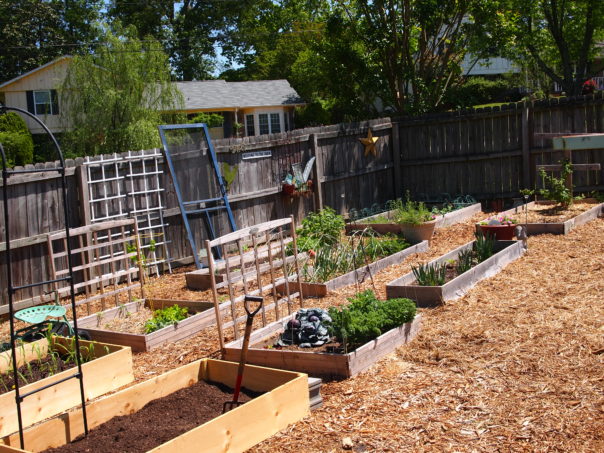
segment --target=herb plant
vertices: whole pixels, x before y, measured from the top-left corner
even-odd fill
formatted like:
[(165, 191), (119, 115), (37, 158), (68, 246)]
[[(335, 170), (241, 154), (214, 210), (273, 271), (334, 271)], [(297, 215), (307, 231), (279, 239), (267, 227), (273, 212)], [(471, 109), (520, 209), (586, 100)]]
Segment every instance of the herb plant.
[(445, 284), (446, 280), (446, 275), (447, 263), (435, 263), (433, 264), (426, 264), (418, 266), (419, 267), (412, 266), (412, 271), (417, 281), (420, 286), (441, 286)]
[(415, 202), (410, 199), (409, 193), (407, 193), (406, 201), (404, 202), (400, 199), (395, 201), (393, 205), (395, 209), (394, 218), (397, 223), (402, 223), (418, 225), (425, 222), (433, 220), (436, 217), (428, 210), (423, 202)]
[(188, 309), (185, 307), (181, 307), (176, 304), (175, 305), (154, 311), (153, 318), (147, 321), (144, 327), (146, 333), (150, 333), (172, 324), (174, 324), (186, 318), (188, 314)]
[(376, 338), (385, 332), (413, 320), (416, 313), (416, 304), (409, 299), (392, 299), (384, 301), (378, 300), (371, 289), (357, 294), (353, 297), (348, 299), (351, 303), (347, 306), (339, 308), (331, 307), (328, 312), (333, 321), (329, 326), (331, 335), (343, 344), (345, 351), (350, 351)]

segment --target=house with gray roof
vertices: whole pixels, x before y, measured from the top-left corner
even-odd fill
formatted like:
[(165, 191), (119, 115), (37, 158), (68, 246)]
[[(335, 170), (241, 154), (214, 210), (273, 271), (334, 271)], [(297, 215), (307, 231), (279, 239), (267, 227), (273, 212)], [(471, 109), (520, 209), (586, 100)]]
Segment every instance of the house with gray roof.
[[(184, 97), (184, 112), (189, 116), (202, 112), (221, 114), (224, 118), (223, 128), (210, 128), (212, 138), (259, 135), (286, 131), (294, 128), (294, 109), (305, 103), (286, 80), (270, 80), (235, 82), (220, 80), (204, 81), (175, 82)], [(53, 132), (62, 132), (64, 126), (61, 117), (66, 107), (61, 104), (57, 88), (65, 78), (72, 56), (63, 56), (10, 80), (0, 84), (0, 101), (8, 105), (26, 109), (41, 118)], [(26, 116), (25, 120), (33, 135), (44, 132), (37, 124)]]
[(189, 115), (201, 112), (221, 114), (224, 118), (223, 131), (224, 137), (230, 137), (235, 135), (236, 123), (240, 124), (238, 135), (252, 136), (286, 131), (294, 128), (294, 111), (296, 106), (304, 105), (304, 102), (286, 80), (267, 80), (236, 82), (229, 82), (221, 80), (175, 82), (184, 97), (184, 110)]

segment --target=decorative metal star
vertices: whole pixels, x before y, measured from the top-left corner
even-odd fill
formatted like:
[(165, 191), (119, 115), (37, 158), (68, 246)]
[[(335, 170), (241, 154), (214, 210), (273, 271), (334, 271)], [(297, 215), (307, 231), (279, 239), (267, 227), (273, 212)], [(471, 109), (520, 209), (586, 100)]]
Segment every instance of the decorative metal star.
[(368, 132), (368, 133), (366, 138), (359, 138), (360, 142), (364, 145), (365, 149), (364, 151), (364, 155), (367, 156), (371, 153), (375, 156), (377, 155), (376, 144), (379, 139), (379, 137), (373, 137), (371, 129), (369, 127)]

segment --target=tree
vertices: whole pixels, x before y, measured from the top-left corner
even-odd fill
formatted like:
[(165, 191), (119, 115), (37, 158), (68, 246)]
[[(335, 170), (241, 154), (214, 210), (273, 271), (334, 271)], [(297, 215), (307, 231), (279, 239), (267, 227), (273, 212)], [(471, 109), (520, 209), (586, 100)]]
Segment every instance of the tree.
[(117, 20), (126, 25), (134, 25), (138, 31), (138, 37), (143, 40), (145, 36), (150, 36), (162, 43), (164, 50), (169, 55), (175, 77), (181, 80), (198, 80), (212, 78), (211, 74), (214, 69), (214, 60), (215, 54), (213, 34), (218, 29), (224, 26), (223, 21), (224, 14), (235, 2), (192, 0), (185, 0), (179, 3), (169, 0), (153, 0), (137, 3), (130, 0), (114, 0), (108, 10), (108, 16), (113, 20)]
[(33, 148), (34, 148), (32, 136), (24, 120), (16, 112), (8, 112), (0, 115), (0, 140), (7, 158), (9, 166), (21, 166), (33, 163)]
[(595, 64), (595, 58), (601, 50), (595, 44), (604, 40), (604, 3), (600, 0), (540, 0), (536, 1), (502, 0), (500, 7), (502, 20), (498, 27), (508, 31), (507, 56), (527, 66), (535, 65), (554, 82), (558, 83), (569, 96), (581, 94), (582, 84), (604, 68)]
[(76, 56), (70, 65), (66, 78), (60, 90), (63, 107), (65, 126), (68, 131), (63, 140), (66, 149), (75, 155), (91, 155), (159, 146), (159, 137), (156, 127), (161, 121), (161, 112), (177, 109), (182, 101), (182, 96), (171, 82), (168, 58), (158, 42), (149, 37), (142, 43), (136, 36), (136, 30), (132, 27), (124, 29), (116, 27), (115, 33), (106, 29), (102, 38), (105, 45), (97, 47), (95, 54)]
[(0, 40), (3, 44), (0, 48), (0, 79), (4, 81), (9, 80), (63, 55), (87, 52), (91, 44), (98, 37), (94, 23), (99, 17), (101, 0), (40, 1), (36, 0), (0, 0)]
[(480, 54), (481, 47), (474, 46), (485, 32), (484, 23), (492, 11), (493, 3), (485, 0), (453, 0), (446, 2), (434, 0), (354, 0), (348, 1), (340, 0), (339, 3), (346, 13), (346, 19), (357, 35), (363, 39), (373, 66), (387, 86), (384, 99), (398, 114), (421, 113), (437, 109), (442, 105), (445, 94), (450, 87), (463, 81), (461, 63), (468, 50), (473, 49)]

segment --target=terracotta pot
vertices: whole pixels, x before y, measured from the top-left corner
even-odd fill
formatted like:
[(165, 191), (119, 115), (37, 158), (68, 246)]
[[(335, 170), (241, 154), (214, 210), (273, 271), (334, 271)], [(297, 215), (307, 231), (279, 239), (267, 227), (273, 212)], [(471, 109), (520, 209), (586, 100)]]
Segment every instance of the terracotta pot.
[(424, 240), (430, 240), (433, 234), (437, 220), (432, 221), (423, 223), (418, 225), (405, 223), (400, 225), (401, 229), (401, 234), (411, 243), (416, 243), (420, 242)]
[(488, 235), (492, 236), (497, 240), (513, 240), (515, 227), (518, 225), (513, 224), (511, 225), (480, 225), (481, 230), (484, 236)]

